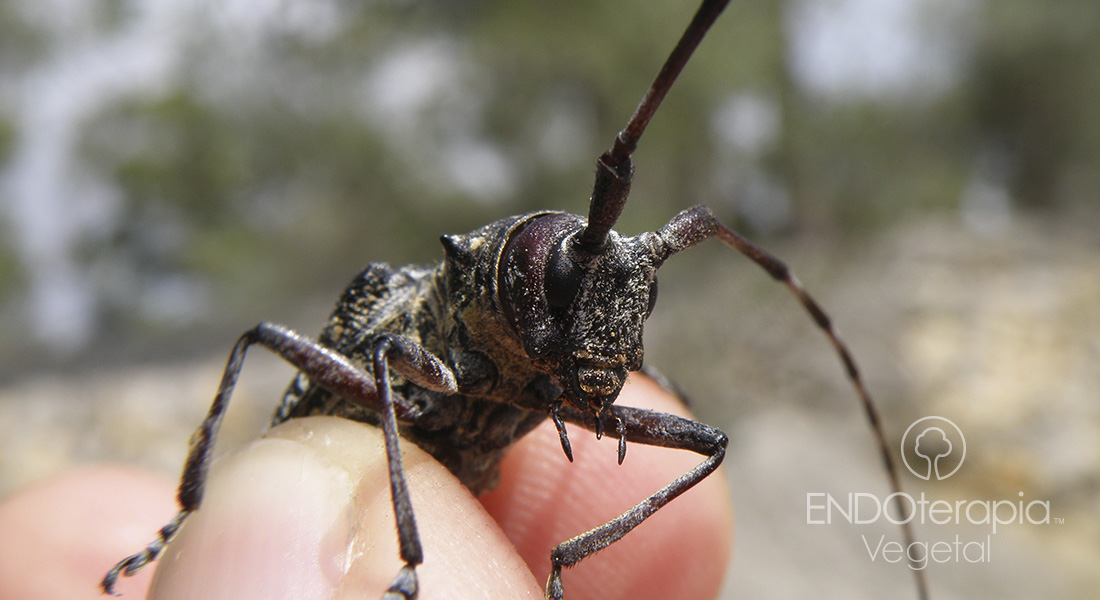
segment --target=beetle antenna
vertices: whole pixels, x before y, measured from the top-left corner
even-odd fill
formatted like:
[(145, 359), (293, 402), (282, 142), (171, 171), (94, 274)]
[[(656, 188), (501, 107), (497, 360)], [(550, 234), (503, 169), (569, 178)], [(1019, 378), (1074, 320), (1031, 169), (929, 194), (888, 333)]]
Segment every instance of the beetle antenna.
[(621, 213), (628, 196), (633, 173), (633, 167), (630, 157), (649, 121), (698, 45), (730, 0), (705, 0), (702, 4), (664, 64), (624, 129), (618, 134), (612, 147), (597, 159), (596, 179), (590, 205), (588, 223), (578, 239), (579, 246), (589, 252), (598, 252)]

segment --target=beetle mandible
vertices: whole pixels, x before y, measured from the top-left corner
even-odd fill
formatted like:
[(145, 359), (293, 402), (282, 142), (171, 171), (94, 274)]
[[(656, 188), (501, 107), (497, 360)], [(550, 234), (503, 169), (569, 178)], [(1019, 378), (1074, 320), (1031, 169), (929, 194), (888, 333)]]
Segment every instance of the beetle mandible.
[[(559, 600), (564, 594), (562, 571), (623, 537), (656, 511), (712, 473), (723, 460), (728, 439), (722, 430), (685, 418), (614, 404), (628, 373), (643, 368), (642, 330), (657, 297), (656, 271), (672, 255), (713, 237), (744, 255), (790, 289), (834, 347), (870, 421), (895, 492), (901, 487), (877, 412), (853, 358), (826, 315), (784, 263), (718, 221), (708, 208), (699, 206), (680, 212), (659, 230), (628, 237), (611, 230), (626, 203), (633, 172), (631, 156), (652, 115), (728, 0), (705, 0), (623, 130), (599, 159), (588, 217), (549, 211), (505, 218), (467, 234), (442, 236), (445, 258), (438, 265), (395, 267), (382, 263), (371, 263), (348, 285), (317, 342), (267, 321), (244, 333), (233, 347), (209, 413), (193, 438), (177, 492), (181, 510), (144, 550), (119, 562), (102, 580), (103, 591), (113, 594), (116, 581), (156, 559), (190, 513), (200, 508), (216, 435), (249, 346), (257, 343), (282, 356), (299, 370), (277, 410), (272, 424), (307, 415), (335, 415), (378, 425), (383, 430), (402, 566), (383, 598), (411, 600), (418, 594), (416, 567), (424, 560), (398, 448), (399, 434), (420, 446), (452, 471), (475, 494), (491, 489), (502, 457), (512, 443), (549, 417), (556, 427), (564, 453), (573, 460), (566, 424), (575, 424), (601, 436), (608, 431), (618, 439), (618, 462), (623, 463), (628, 442), (691, 450), (705, 457), (696, 467), (611, 521), (554, 547), (545, 597)], [(914, 571), (919, 596), (926, 596), (922, 570)], [(903, 524), (903, 534), (910, 543), (913, 533)]]

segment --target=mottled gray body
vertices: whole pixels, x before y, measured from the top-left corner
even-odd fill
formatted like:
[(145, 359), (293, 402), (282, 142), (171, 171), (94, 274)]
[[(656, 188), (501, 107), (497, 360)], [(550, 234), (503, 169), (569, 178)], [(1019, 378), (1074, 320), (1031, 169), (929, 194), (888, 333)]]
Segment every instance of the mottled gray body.
[[(446, 236), (446, 258), (438, 265), (394, 267), (385, 263), (370, 263), (346, 288), (318, 341), (352, 360), (360, 368), (371, 373), (371, 351), (375, 339), (382, 333), (401, 335), (421, 345), (454, 371), (461, 393), (450, 395), (425, 389), (396, 374), (390, 377), (396, 404), (408, 406), (416, 417), (399, 422), (401, 434), (440, 461), (477, 495), (495, 485), (498, 464), (510, 445), (548, 417), (547, 408), (562, 392), (547, 373), (535, 367), (503, 319), (496, 295), (497, 261), (512, 232), (539, 214), (504, 219), (465, 235)], [(332, 415), (378, 425), (379, 414), (354, 401), (343, 399), (300, 374), (291, 384), (274, 421), (309, 415)]]

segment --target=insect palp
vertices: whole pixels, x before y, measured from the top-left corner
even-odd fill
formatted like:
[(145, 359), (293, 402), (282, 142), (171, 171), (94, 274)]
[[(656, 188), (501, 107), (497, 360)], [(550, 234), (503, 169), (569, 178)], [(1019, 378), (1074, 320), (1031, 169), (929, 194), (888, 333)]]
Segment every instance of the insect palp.
[(622, 465), (625, 459), (627, 447), (626, 446), (626, 430), (624, 422), (620, 417), (613, 415), (616, 432), (618, 436), (618, 448), (617, 461), (619, 465)]
[(564, 422), (561, 417), (560, 413), (563, 406), (563, 401), (559, 399), (551, 405), (550, 414), (552, 420), (558, 433), (562, 449), (570, 463), (574, 461), (571, 445), (567, 433)]

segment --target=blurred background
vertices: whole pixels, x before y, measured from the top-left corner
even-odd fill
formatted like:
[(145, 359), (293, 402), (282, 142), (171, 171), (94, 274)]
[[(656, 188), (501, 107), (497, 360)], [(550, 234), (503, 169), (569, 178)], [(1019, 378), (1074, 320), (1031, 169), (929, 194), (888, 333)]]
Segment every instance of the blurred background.
[[(260, 320), (274, 320), (315, 335), (345, 283), (368, 262), (430, 262), (440, 259), (439, 234), (465, 232), (504, 216), (545, 208), (585, 213), (595, 157), (609, 146), (694, 11), (694, 1), (438, 2), (322, 0), (6, 0), (0, 14), (0, 496), (76, 463), (121, 459), (176, 474), (235, 337)], [(623, 234), (656, 229), (682, 208), (704, 202), (730, 224), (786, 260), (832, 315), (860, 361), (895, 445), (913, 420), (935, 414), (954, 420), (967, 437), (966, 462), (950, 480), (925, 483), (903, 472), (906, 489), (933, 499), (1050, 501), (1052, 524), (1008, 526), (991, 537), (989, 561), (932, 565), (927, 571), (935, 598), (1092, 598), (1100, 584), (1100, 105), (1100, 3), (1080, 1), (968, 0), (745, 0), (733, 2), (698, 51), (640, 142), (633, 196), (617, 228)], [(870, 561), (856, 526), (806, 524), (806, 493), (888, 492), (871, 437), (829, 346), (781, 286), (719, 244), (679, 255), (662, 270), (661, 297), (646, 332), (647, 358), (687, 391), (700, 418), (732, 434), (727, 467), (738, 512), (738, 537), (727, 597), (910, 597), (907, 569)], [(292, 370), (258, 351), (250, 356), (222, 446), (243, 443), (261, 430)], [(980, 527), (928, 526), (917, 531), (927, 541), (985, 539)]]

